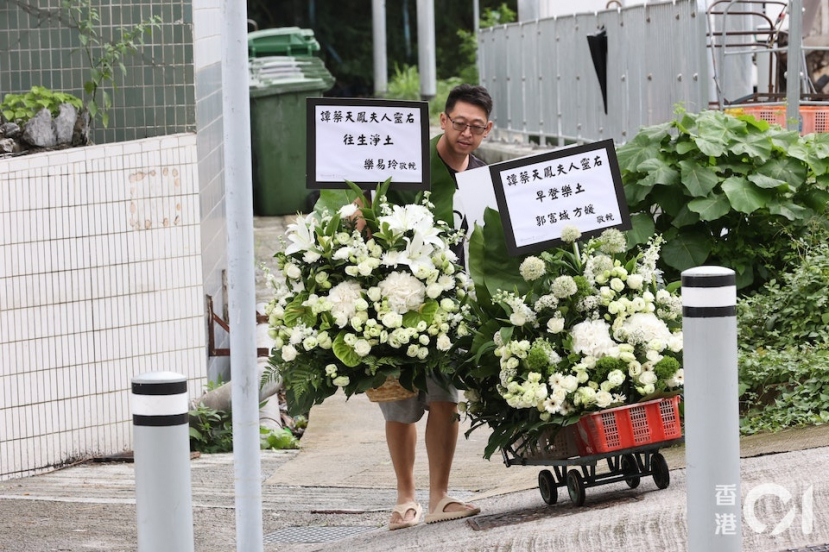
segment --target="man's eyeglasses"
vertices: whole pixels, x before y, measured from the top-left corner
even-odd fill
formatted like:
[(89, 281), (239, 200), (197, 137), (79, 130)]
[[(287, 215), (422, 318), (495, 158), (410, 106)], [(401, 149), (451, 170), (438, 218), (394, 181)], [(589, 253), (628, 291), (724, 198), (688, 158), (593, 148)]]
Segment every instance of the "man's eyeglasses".
[(464, 132), (468, 126), (473, 135), (482, 135), (486, 130), (486, 126), (481, 126), (468, 124), (464, 122), (458, 121), (453, 120), (448, 114), (446, 114), (452, 125), (454, 129), (459, 132)]

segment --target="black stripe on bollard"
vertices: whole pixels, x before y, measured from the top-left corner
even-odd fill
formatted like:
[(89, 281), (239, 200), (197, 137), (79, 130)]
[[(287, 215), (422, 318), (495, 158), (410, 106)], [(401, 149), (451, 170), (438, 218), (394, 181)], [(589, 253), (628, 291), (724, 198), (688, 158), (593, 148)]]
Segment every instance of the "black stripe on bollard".
[(683, 317), (692, 318), (713, 318), (732, 317), (736, 316), (736, 305), (731, 306), (715, 307), (683, 307)]
[(132, 393), (138, 395), (176, 395), (188, 392), (187, 391), (187, 381), (180, 381), (178, 382), (150, 383), (142, 383), (132, 382)]
[(682, 275), (681, 280), (682, 287), (705, 288), (711, 288), (735, 286), (736, 284), (736, 279), (735, 274), (718, 275)]
[(189, 413), (183, 413), (183, 414), (151, 416), (134, 414), (133, 417), (133, 424), (137, 426), (163, 427), (181, 425), (189, 423)]

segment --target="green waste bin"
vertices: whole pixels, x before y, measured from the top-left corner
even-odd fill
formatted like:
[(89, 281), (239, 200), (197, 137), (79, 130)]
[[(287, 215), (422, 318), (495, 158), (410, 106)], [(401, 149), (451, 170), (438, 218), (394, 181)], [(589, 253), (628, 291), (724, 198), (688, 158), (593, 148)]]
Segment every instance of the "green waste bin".
[(333, 85), (333, 78), (327, 71), (319, 77), (307, 76), (293, 58), (281, 57), (251, 59), (250, 99), (254, 213), (260, 216), (271, 216), (292, 214), (305, 210), (309, 191), (306, 186), (306, 97), (319, 97)]
[(314, 35), (313, 30), (296, 27), (284, 27), (286, 28), (268, 29), (248, 33), (248, 42), (249, 58), (268, 56), (291, 56), (295, 57), (312, 56), (319, 52), (320, 46)]

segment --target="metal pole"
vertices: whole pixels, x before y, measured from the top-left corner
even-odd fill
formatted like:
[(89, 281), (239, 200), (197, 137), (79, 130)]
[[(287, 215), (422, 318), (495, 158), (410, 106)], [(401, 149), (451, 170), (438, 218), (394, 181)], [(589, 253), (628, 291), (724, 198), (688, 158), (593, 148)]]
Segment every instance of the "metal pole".
[[(479, 53), (480, 15), (480, 7), (479, 0), (473, 0), (473, 29), (476, 46), (475, 62), (477, 67), (479, 64), (480, 57)], [(478, 84), (482, 84), (482, 80), (479, 72), (479, 80)]]
[(227, 232), (228, 236), (228, 269), (230, 334), (234, 464), (235, 470), (236, 542), (238, 552), (261, 552), (263, 548), (263, 534), (258, 406), (259, 386), (256, 365), (255, 289), (254, 276), (252, 172), (250, 129), (249, 79), (246, 22), (246, 4), (237, 0), (225, 0), (223, 68), (223, 113)]
[(739, 552), (741, 548), (741, 505), (737, 357), (736, 280), (734, 271), (720, 267), (705, 266), (683, 271), (682, 276), (683, 328), (683, 346), (687, 482), (687, 528), (689, 552)]
[(387, 63), (386, 20), (386, 9), (385, 0), (372, 0), (372, 13), (374, 76), (374, 92), (375, 96), (380, 97), (384, 96), (388, 90)]
[(436, 94), (436, 68), (435, 45), (435, 31), (434, 0), (417, 0), (418, 38), (418, 66), (419, 70), (421, 98), (425, 100), (431, 100)]
[(802, 0), (789, 0), (789, 34), (786, 81), (787, 85), (787, 107), (786, 111), (787, 125), (788, 130), (800, 130), (801, 122), (799, 109), (801, 88), (801, 71), (806, 71), (801, 66), (802, 51), (801, 46), (803, 34), (802, 24), (803, 20)]
[(180, 374), (169, 372), (154, 372), (133, 377), (131, 400), (133, 416), (133, 432), (136, 492), (138, 552), (193, 552), (194, 538), (190, 463), (188, 398), (186, 377)]

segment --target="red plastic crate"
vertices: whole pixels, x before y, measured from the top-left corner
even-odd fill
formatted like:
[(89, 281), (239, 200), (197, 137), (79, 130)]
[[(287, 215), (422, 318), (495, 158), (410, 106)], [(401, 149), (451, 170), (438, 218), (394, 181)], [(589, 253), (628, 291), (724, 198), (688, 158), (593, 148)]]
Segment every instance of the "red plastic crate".
[(680, 395), (631, 405), (627, 405), (590, 414), (583, 416), (577, 423), (577, 436), (576, 443), (580, 456), (602, 453), (680, 438), (682, 434), (679, 412)]
[[(800, 135), (829, 132), (829, 106), (800, 105), (799, 110), (801, 120)], [(786, 116), (786, 106), (745, 106), (737, 108), (726, 108), (724, 112), (734, 115), (749, 114), (760, 120), (779, 125), (785, 129), (787, 125)]]

